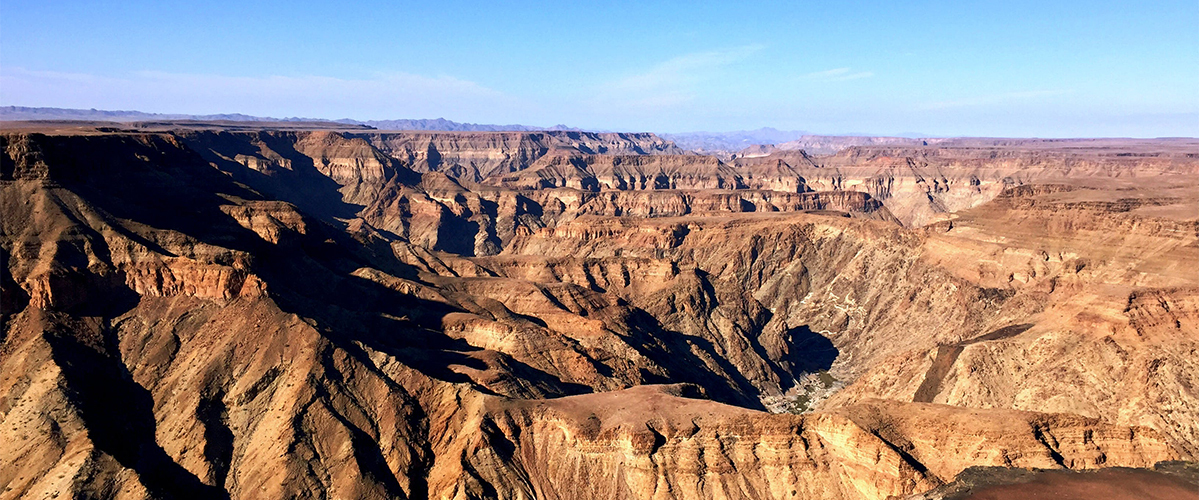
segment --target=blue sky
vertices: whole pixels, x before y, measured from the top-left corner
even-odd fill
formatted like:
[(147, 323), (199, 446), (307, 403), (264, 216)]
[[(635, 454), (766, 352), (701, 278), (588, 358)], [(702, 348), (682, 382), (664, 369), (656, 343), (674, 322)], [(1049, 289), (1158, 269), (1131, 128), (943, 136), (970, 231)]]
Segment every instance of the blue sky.
[(541, 125), (565, 124), (596, 129), (669, 132), (738, 130), (767, 126), (824, 133), (850, 133), (1000, 136), (1199, 136), (1199, 2), (1019, 1), (968, 2), (635, 2), (588, 5), (583, 2), (228, 2), (7, 0), (0, 8), (0, 104), (205, 114), (237, 112), (256, 115), (372, 119), (444, 117), (455, 121)]

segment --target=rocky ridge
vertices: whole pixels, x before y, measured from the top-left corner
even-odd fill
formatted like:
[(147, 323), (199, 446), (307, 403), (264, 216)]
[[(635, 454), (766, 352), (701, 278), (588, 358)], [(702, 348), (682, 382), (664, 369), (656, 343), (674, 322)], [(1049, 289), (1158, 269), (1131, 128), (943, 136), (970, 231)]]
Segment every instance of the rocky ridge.
[(946, 214), (974, 207), (991, 200), (1005, 189), (1026, 184), (1164, 176), (1194, 176), (1198, 142), (1191, 139), (1162, 140), (1157, 143), (1129, 140), (1123, 143), (1100, 140), (988, 140), (954, 139), (913, 146), (854, 146), (828, 156), (812, 156), (803, 151), (776, 151), (764, 156), (736, 158), (733, 163), (741, 170), (773, 178), (800, 178), (808, 189), (817, 191), (834, 190), (862, 191), (883, 202), (890, 212), (906, 225), (921, 226), (944, 219)]

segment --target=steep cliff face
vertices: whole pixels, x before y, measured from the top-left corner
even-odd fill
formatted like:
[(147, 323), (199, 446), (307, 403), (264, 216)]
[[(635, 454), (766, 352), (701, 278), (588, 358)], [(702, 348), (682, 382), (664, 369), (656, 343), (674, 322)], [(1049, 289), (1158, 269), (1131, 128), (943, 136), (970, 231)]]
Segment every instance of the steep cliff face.
[[(956, 477), (963, 462), (1028, 467), (1086, 469), (1126, 457), (1170, 456), (1169, 448), (1151, 430), (1119, 428), (1076, 417), (1007, 411), (979, 412), (934, 405), (918, 405), (873, 401), (834, 412), (800, 416), (763, 414), (707, 401), (679, 397), (688, 388), (649, 386), (620, 391), (535, 402), (493, 401), (478, 424), (480, 431), (464, 452), (480, 484), (497, 485), (500, 498), (815, 498), (824, 499), (891, 498), (926, 490)], [(474, 481), (463, 478), (448, 496), (468, 497), (477, 492)], [(965, 439), (945, 430), (964, 423), (975, 431)], [(1004, 440), (1005, 446), (1000, 454), (981, 443), (988, 439)], [(1143, 467), (1153, 464), (1135, 459), (1128, 463)]]
[[(284, 498), (303, 496), (358, 498), (883, 498), (933, 489), (972, 465), (1057, 468), (1136, 467), (1195, 455), (1195, 402), (1196, 282), (1181, 271), (1198, 257), (1189, 183), (1119, 191), (1053, 185), (1010, 189), (993, 202), (916, 231), (882, 220), (888, 212), (865, 193), (797, 190), (514, 189), (474, 184), (439, 171), (417, 172), (366, 136), (320, 132), (222, 133), (202, 131), (170, 134), (4, 135), (0, 158), (3, 337), (0, 346), (0, 496)], [(812, 414), (790, 415), (760, 411), (799, 394), (803, 375), (823, 372), (849, 385)], [(623, 166), (616, 155), (588, 165)]]
[(673, 155), (638, 156), (590, 155), (552, 155), (540, 159), (517, 174), (488, 179), (489, 183), (516, 189), (533, 189), (567, 187), (590, 191), (612, 190), (741, 189), (746, 187), (732, 170), (714, 157)]
[[(781, 214), (763, 214), (733, 218), (629, 220), (585, 218), (516, 239), (500, 256), (479, 263), (501, 274), (518, 276), (528, 272), (525, 256), (551, 257), (555, 267), (551, 277), (525, 274), (533, 280), (557, 279), (618, 294), (661, 321), (669, 329), (710, 340), (715, 346), (732, 346), (731, 352), (722, 353), (727, 360), (755, 350), (798, 363), (822, 359), (831, 365), (805, 367), (795, 363), (762, 369), (761, 380), (777, 374), (833, 368), (834, 373), (852, 379), (858, 367), (871, 365), (874, 357), (912, 343), (972, 335), (1008, 315), (1017, 316), (1040, 307), (1035, 301), (1009, 300), (1012, 295), (980, 287), (915, 259), (922, 252), (922, 239), (901, 229), (868, 222)], [(645, 274), (634, 269), (615, 276), (605, 267), (588, 267), (587, 262), (660, 262), (659, 267), (679, 270), (656, 287), (651, 279), (631, 280), (622, 276)], [(929, 324), (943, 325), (936, 331), (915, 337), (907, 333)], [(787, 344), (808, 344), (813, 352), (788, 352)], [(750, 337), (749, 345), (727, 338), (731, 331)], [(519, 266), (508, 272), (508, 259)], [(783, 390), (794, 384), (788, 377)]]
[[(0, 380), (5, 433), (3, 479), (6, 497), (92, 496), (128, 498), (285, 496), (338, 489), (351, 496), (400, 495), (413, 487), (407, 479), (380, 481), (379, 470), (402, 470), (421, 459), (415, 441), (398, 437), (419, 423), (403, 395), (380, 381), (338, 375), (339, 370), (363, 370), (363, 365), (335, 351), (332, 341), (296, 315), (283, 312), (270, 295), (257, 260), (294, 262), (303, 255), (272, 249), (290, 247), (321, 227), (289, 206), (256, 200), (257, 194), (237, 185), (180, 144), (162, 136), (16, 138), (5, 145), (40, 151), (44, 169), (21, 169), (21, 153), (5, 160), (3, 215), (6, 291), (19, 296), (17, 307), (4, 307), (5, 332)], [(360, 426), (379, 430), (388, 458), (382, 465), (363, 452)]]
[(798, 177), (809, 190), (852, 190), (866, 192), (883, 202), (893, 215), (908, 226), (921, 226), (943, 219), (945, 214), (973, 207), (991, 200), (1006, 188), (1025, 184), (1073, 180), (1189, 176), (1197, 175), (1194, 151), (1199, 142), (1184, 139), (1149, 142), (1131, 140), (1117, 143), (1101, 140), (1009, 140), (954, 139), (929, 141), (924, 145), (889, 146), (879, 145), (849, 147), (829, 156), (813, 157), (800, 150), (781, 150), (766, 155), (739, 157), (734, 163), (745, 176)]
[(924, 139), (893, 137), (871, 137), (807, 135), (793, 141), (788, 141), (775, 145), (772, 150), (762, 151), (749, 150), (741, 153), (764, 155), (776, 150), (787, 151), (797, 151), (801, 150), (814, 155), (831, 155), (852, 147), (859, 146), (911, 146), (937, 144), (951, 140), (934, 138)]
[(559, 131), (500, 133), (473, 133), (413, 132), (360, 135), (384, 153), (408, 165), (417, 172), (437, 171), (465, 181), (479, 182), (488, 177), (503, 175), (523, 170), (551, 152), (599, 155), (631, 155), (684, 154), (675, 144), (648, 133), (602, 133)]
[(1199, 311), (1195, 299), (1199, 277), (1186, 266), (1199, 261), (1199, 224), (1190, 182), (1116, 191), (1052, 186), (1011, 190), (990, 204), (956, 214), (952, 220), (930, 228), (926, 255), (959, 276), (1017, 294), (1041, 294), (1045, 309), (1027, 316), (1025, 329), (965, 342), (942, 342), (937, 346), (910, 351), (872, 370), (829, 402), (835, 405), (875, 397), (919, 400), (982, 408), (1004, 407), (1076, 413), (1120, 423), (1141, 422), (1161, 430), (1175, 446), (1194, 456), (1196, 437), (1190, 414), (1195, 403), (1190, 390), (1197, 382), (1194, 362), (1199, 334)]
[[(429, 249), (468, 255), (497, 254), (518, 232), (528, 232), (587, 214), (653, 217), (727, 211), (835, 211), (854, 216), (895, 221), (882, 204), (858, 192), (813, 193), (790, 179), (759, 180), (748, 187), (736, 173), (714, 158), (678, 154), (672, 145), (650, 134), (528, 133), (397, 133), (359, 134), (326, 131), (229, 133), (199, 130), (180, 133), (177, 138), (217, 168), (263, 194), (295, 204), (304, 211), (329, 220), (360, 219), (370, 226)], [(424, 148), (423, 156), (415, 152), (417, 146)]]

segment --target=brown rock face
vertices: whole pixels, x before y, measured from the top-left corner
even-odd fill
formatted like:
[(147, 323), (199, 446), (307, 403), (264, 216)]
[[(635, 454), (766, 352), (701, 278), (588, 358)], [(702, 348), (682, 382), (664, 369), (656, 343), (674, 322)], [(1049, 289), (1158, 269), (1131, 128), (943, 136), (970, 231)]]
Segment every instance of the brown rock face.
[[(681, 152), (650, 134), (229, 131), (193, 130), (158, 133), (11, 133), (0, 137), (0, 253), (3, 257), (0, 375), (0, 498), (96, 497), (105, 498), (888, 498), (933, 491), (973, 466), (1083, 470), (1197, 458), (1199, 281), (1199, 200), (1194, 194), (1196, 158), (1173, 152), (1173, 142), (1105, 145), (1106, 153), (1066, 152), (1045, 144), (988, 145), (1008, 152), (988, 159), (972, 147), (963, 151), (782, 157), (732, 164)], [(926, 187), (946, 210), (921, 229), (899, 225), (895, 206)], [(979, 176), (977, 199), (952, 207), (965, 171)], [(764, 412), (813, 407), (818, 411), (796, 414)]]
[[(960, 463), (1049, 468), (1053, 467), (1092, 468), (1103, 465), (1109, 452), (1126, 456), (1171, 456), (1170, 448), (1149, 429), (1118, 428), (1076, 417), (1003, 411), (978, 412), (942, 406), (873, 401), (832, 412), (799, 416), (763, 414), (707, 401), (679, 397), (681, 387), (646, 387), (537, 402), (500, 402), (481, 420), (478, 440), (490, 443), (469, 456), (484, 483), (496, 485), (509, 497), (568, 498), (591, 497), (618, 498), (889, 498), (929, 489), (961, 473)], [(970, 435), (943, 432), (951, 425), (969, 425)], [(985, 445), (986, 440), (1003, 440), (1002, 450)], [(1153, 463), (1143, 462), (1128, 465), (1144, 467)]]
[(381, 133), (357, 136), (367, 140), (385, 154), (404, 162), (417, 172), (438, 171), (469, 182), (479, 182), (486, 178), (524, 170), (550, 153), (567, 153), (591, 155), (631, 155), (684, 154), (675, 145), (652, 134), (568, 132), (547, 131), (542, 132), (456, 133), (432, 132)]
[(1197, 175), (1194, 151), (1199, 150), (1199, 141), (1192, 139), (1146, 140), (1115, 140), (955, 139), (915, 140), (892, 138), (847, 138), (851, 146), (829, 156), (813, 157), (793, 145), (763, 156), (745, 156), (734, 161), (739, 169), (770, 177), (781, 171), (788, 177), (798, 176), (812, 190), (853, 190), (866, 192), (883, 202), (890, 211), (906, 225), (921, 226), (943, 219), (945, 214), (973, 207), (990, 200), (1007, 188), (1031, 183), (1074, 182), (1084, 179), (1107, 179)]

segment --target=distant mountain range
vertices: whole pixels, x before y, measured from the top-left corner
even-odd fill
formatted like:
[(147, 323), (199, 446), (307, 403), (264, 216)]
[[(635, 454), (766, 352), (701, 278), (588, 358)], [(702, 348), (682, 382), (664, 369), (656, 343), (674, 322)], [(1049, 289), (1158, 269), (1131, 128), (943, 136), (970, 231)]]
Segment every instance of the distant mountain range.
[(337, 123), (356, 124), (365, 125), (384, 130), (419, 130), (442, 131), (526, 131), (559, 130), (582, 131), (583, 129), (575, 128), (560, 124), (550, 127), (540, 127), (515, 124), (503, 125), (467, 123), (456, 122), (442, 118), (435, 119), (414, 119), (374, 120), (360, 121), (349, 119), (336, 120)]
[(752, 130), (721, 132), (696, 132), (669, 134), (658, 134), (662, 137), (673, 141), (681, 148), (695, 151), (719, 153), (734, 153), (752, 145), (775, 144), (796, 140), (809, 133), (805, 131), (783, 131), (768, 127)]
[(146, 113), (138, 111), (83, 109), (40, 107), (5, 106), (0, 108), (0, 120), (5, 121), (34, 120), (69, 120), (126, 122), (173, 120), (236, 121), (275, 121), (288, 122), (311, 121), (328, 121), (303, 118), (274, 118), (250, 116), (238, 113), (228, 114), (197, 115), (179, 114)]
[(930, 136), (914, 133), (907, 133), (888, 136), (854, 133), (830, 135), (816, 135), (806, 131), (797, 130), (787, 131), (767, 127), (754, 130), (719, 132), (662, 133), (657, 135), (675, 142), (680, 148), (725, 157), (735, 154), (739, 156), (752, 155), (764, 155), (775, 150), (792, 150), (803, 149), (811, 154), (832, 154), (847, 147), (862, 145), (910, 145), (923, 143)]
[(370, 120), (364, 121), (350, 119), (328, 120), (296, 117), (282, 118), (253, 116), (238, 113), (202, 115), (150, 113), (137, 111), (57, 108), (42, 107), (4, 106), (0, 110), (0, 121), (45, 120), (69, 120), (126, 122), (176, 120), (259, 122), (325, 122), (342, 124), (365, 125), (384, 130), (478, 131), (498, 131), (583, 130), (562, 125), (547, 127), (528, 126), (515, 124), (505, 125), (462, 123), (441, 118), (429, 119)]
[[(329, 120), (296, 117), (284, 118), (254, 116), (237, 113), (202, 115), (149, 113), (138, 111), (116, 110), (78, 109), (44, 107), (2, 106), (0, 110), (0, 121), (49, 120), (130, 122), (178, 120), (293, 123), (300, 122), (348, 125), (362, 125), (382, 130), (475, 131), (540, 131), (547, 130), (588, 131), (560, 124), (550, 127), (542, 127), (513, 124), (503, 125), (454, 122), (443, 118), (429, 119), (362, 120), (347, 119)], [(787, 131), (766, 127), (761, 129), (723, 132), (659, 133), (660, 137), (672, 141), (682, 149), (729, 158), (736, 156), (761, 156), (776, 150), (788, 150), (803, 149), (812, 154), (831, 154), (850, 146), (887, 144), (894, 145), (924, 143), (907, 133), (904, 137), (877, 137), (855, 134), (835, 136), (812, 135), (805, 131), (795, 130)]]

